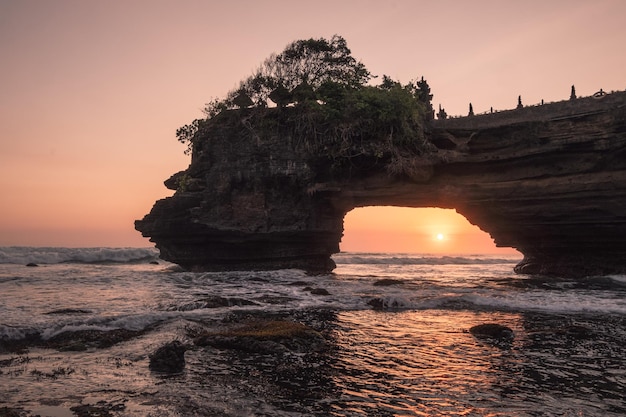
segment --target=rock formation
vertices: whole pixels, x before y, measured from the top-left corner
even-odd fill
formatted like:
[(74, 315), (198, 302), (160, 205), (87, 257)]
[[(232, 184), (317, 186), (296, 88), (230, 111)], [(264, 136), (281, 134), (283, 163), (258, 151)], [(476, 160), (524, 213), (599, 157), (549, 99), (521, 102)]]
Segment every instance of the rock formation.
[(525, 258), (516, 268), (517, 272), (575, 276), (626, 272), (626, 92), (619, 92), (596, 98), (584, 98), (491, 114), (432, 121), (425, 129), (426, 138), (434, 145), (430, 155), (403, 155), (404, 170), (390, 174), (389, 164), (372, 159), (345, 162), (339, 175), (333, 174), (336, 162), (319, 150), (313, 156), (301, 140), (277, 128), (262, 136), (250, 126), (250, 109), (227, 111), (211, 120), (206, 140), (194, 145), (190, 167), (166, 180), (166, 187), (177, 191), (172, 197), (157, 201), (150, 213), (135, 226), (160, 249), (162, 258), (190, 270), (214, 270), (300, 268), (317, 273), (333, 270), (332, 254), (339, 251), (344, 215), (355, 207), (378, 205), (453, 208), (493, 237), (498, 246), (517, 248)]

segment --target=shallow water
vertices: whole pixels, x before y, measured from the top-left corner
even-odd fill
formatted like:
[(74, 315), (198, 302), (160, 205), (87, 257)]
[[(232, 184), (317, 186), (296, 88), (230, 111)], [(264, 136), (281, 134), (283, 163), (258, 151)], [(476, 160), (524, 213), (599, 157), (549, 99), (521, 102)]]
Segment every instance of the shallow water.
[[(104, 331), (127, 329), (138, 333), (110, 347), (88, 347), (81, 351), (61, 351), (29, 345), (23, 352), (0, 351), (0, 407), (22, 408), (25, 415), (72, 416), (71, 407), (90, 404), (106, 408), (111, 415), (128, 416), (494, 416), (614, 416), (626, 414), (623, 392), (626, 388), (626, 285), (625, 277), (592, 277), (578, 281), (514, 275), (512, 268), (518, 259), (498, 257), (439, 257), (393, 254), (341, 254), (336, 257), (338, 267), (333, 275), (309, 276), (298, 270), (259, 272), (203, 273), (180, 272), (170, 264), (147, 264), (157, 254), (152, 250), (100, 250), (57, 249), (0, 248), (0, 339), (5, 347), (25, 338), (44, 340), (85, 330)], [(176, 339), (189, 343), (191, 330), (223, 328), (236, 316), (269, 316), (293, 319), (311, 326), (325, 335), (329, 348), (321, 352), (276, 355), (197, 347), (187, 351), (185, 371), (175, 375), (157, 374), (148, 369), (149, 354), (165, 343)], [(467, 330), (480, 323), (498, 323), (510, 327), (516, 336), (512, 342), (498, 345), (475, 337)], [(324, 288), (329, 295), (314, 295), (310, 288)], [(26, 262), (37, 262), (40, 267), (25, 267)], [(395, 281), (379, 285), (381, 278)]]

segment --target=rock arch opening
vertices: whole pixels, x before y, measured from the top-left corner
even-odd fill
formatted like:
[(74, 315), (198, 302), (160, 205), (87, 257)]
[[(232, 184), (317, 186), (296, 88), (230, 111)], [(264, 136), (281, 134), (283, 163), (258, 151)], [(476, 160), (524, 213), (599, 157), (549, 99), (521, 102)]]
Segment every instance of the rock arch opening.
[(341, 252), (372, 252), (409, 253), (449, 255), (486, 254), (516, 255), (523, 256), (513, 248), (497, 247), (490, 235), (471, 223), (455, 210), (432, 207), (417, 208), (385, 206), (370, 206), (356, 208), (347, 213), (344, 219), (344, 232), (340, 245)]

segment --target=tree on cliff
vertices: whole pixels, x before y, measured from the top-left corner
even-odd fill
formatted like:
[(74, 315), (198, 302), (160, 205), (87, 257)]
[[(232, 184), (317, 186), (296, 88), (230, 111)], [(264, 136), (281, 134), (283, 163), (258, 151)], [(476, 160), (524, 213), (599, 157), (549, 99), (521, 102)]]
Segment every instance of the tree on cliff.
[(427, 116), (430, 119), (434, 119), (434, 110), (432, 106), (432, 102), (433, 94), (431, 94), (430, 87), (424, 77), (422, 76), (420, 81), (416, 81), (416, 86), (417, 96), (418, 100), (424, 104), (426, 108)]
[(349, 88), (354, 88), (362, 86), (369, 81), (371, 75), (364, 65), (353, 57), (344, 38), (335, 34), (330, 40), (322, 38), (316, 39), (300, 40), (290, 43), (281, 54), (273, 54), (263, 62), (254, 74), (241, 82), (239, 87), (229, 93), (224, 102), (227, 107), (232, 107), (235, 98), (244, 92), (256, 103), (263, 106), (267, 103), (267, 99), (274, 95), (283, 106), (287, 100), (286, 91), (292, 91), (302, 85), (309, 87), (314, 90), (329, 82), (336, 83)]
[[(188, 151), (209, 138), (211, 127), (226, 127), (235, 123), (256, 138), (267, 136), (290, 138), (295, 146), (300, 147), (320, 162), (320, 170), (344, 172), (359, 166), (386, 165), (392, 174), (405, 173), (414, 164), (409, 160), (417, 155), (435, 154), (430, 143), (426, 142), (423, 128), (425, 121), (434, 118), (430, 86), (423, 77), (403, 85), (385, 75), (380, 86), (367, 85), (372, 76), (362, 63), (356, 60), (342, 37), (335, 35), (329, 40), (323, 38), (294, 41), (281, 54), (273, 54), (263, 62), (254, 74), (243, 81), (222, 100), (215, 99), (205, 107), (206, 118), (182, 127), (176, 132), (178, 140), (188, 145)], [(272, 101), (279, 109), (267, 109)]]

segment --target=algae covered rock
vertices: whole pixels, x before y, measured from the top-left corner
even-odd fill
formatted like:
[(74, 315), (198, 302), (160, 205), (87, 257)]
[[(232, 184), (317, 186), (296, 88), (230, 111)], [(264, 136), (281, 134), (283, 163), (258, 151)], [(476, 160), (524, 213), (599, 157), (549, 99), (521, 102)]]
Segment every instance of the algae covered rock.
[(325, 341), (322, 335), (313, 329), (301, 323), (289, 320), (252, 320), (225, 330), (210, 332), (205, 332), (197, 336), (193, 342), (198, 346), (209, 346), (221, 349), (232, 349), (256, 353), (282, 354), (289, 352), (305, 352), (321, 350), (325, 345)]

